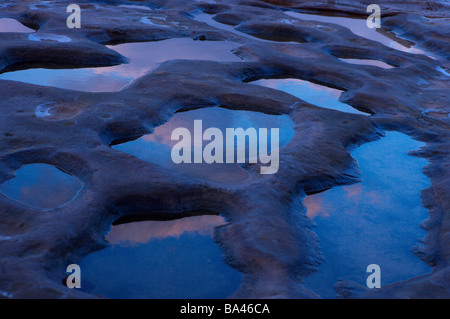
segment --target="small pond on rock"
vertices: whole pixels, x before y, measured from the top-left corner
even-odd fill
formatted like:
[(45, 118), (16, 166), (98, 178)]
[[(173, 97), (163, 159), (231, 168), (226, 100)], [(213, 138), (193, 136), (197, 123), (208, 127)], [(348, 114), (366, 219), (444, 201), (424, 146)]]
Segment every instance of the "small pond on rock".
[(25, 165), (15, 172), (16, 178), (9, 180), (0, 187), (0, 192), (12, 199), (34, 207), (49, 209), (58, 207), (76, 197), (83, 185), (77, 178), (51, 165), (39, 163)]
[(353, 18), (333, 16), (329, 16), (286, 11), (285, 13), (290, 16), (296, 18), (303, 20), (309, 20), (322, 22), (336, 24), (345, 27), (349, 29), (355, 34), (360, 36), (380, 43), (391, 48), (404, 52), (415, 54), (420, 54), (425, 55), (425, 52), (421, 50), (414, 47), (407, 47), (396, 41), (377, 31), (376, 27), (372, 29), (367, 27), (366, 19), (358, 18)]
[(366, 65), (370, 65), (379, 67), (385, 69), (390, 69), (395, 67), (383, 62), (378, 60), (362, 59), (348, 59), (340, 58), (341, 61), (352, 64)]
[(102, 295), (111, 298), (183, 299), (187, 298), (191, 299), (206, 298), (211, 299), (226, 298), (237, 290), (242, 278), (242, 274), (225, 263), (222, 258), (222, 252), (212, 237), (213, 228), (227, 223), (219, 216), (202, 215), (169, 221), (152, 221), (138, 222), (113, 226), (105, 239), (112, 245), (105, 249), (91, 254), (84, 258), (80, 265), (82, 272), (82, 290), (89, 293)]
[[(114, 145), (113, 148), (129, 154), (146, 161), (160, 165), (166, 168), (177, 170), (183, 174), (197, 178), (218, 182), (232, 183), (242, 181), (248, 177), (248, 173), (238, 163), (214, 163), (210, 164), (202, 163), (186, 163), (176, 164), (172, 161), (171, 154), (172, 147), (180, 141), (171, 141), (171, 135), (174, 129), (181, 127), (186, 128), (191, 132), (194, 132), (194, 120), (202, 120), (204, 130), (211, 127), (219, 128), (225, 134), (227, 128), (237, 128), (241, 127), (245, 130), (248, 128), (267, 128), (269, 132), (271, 128), (279, 128), (279, 147), (281, 148), (287, 145), (294, 135), (294, 124), (287, 115), (272, 115), (251, 111), (231, 110), (219, 107), (209, 107), (200, 109), (176, 113), (169, 121), (162, 125), (155, 128), (153, 133), (143, 136), (136, 140), (121, 144)], [(248, 160), (248, 153), (249, 141), (246, 144), (246, 157)], [(202, 147), (210, 142), (204, 140)], [(269, 139), (267, 145), (271, 144)], [(194, 150), (194, 143), (191, 148)]]
[(429, 266), (413, 254), (412, 249), (427, 233), (418, 225), (428, 218), (427, 209), (421, 205), (420, 192), (431, 185), (428, 177), (422, 173), (422, 169), (428, 162), (424, 159), (407, 155), (409, 151), (415, 150), (425, 144), (416, 141), (405, 135), (395, 132), (389, 132), (386, 137), (378, 141), (365, 144), (353, 151), (352, 155), (358, 162), (362, 175), (362, 183), (332, 188), (324, 192), (306, 197), (303, 201), (307, 208), (307, 214), (318, 225), (314, 229), (318, 236), (325, 261), (319, 268), (318, 272), (304, 279), (305, 286), (325, 298), (332, 298), (336, 295), (333, 286), (339, 279), (349, 280), (366, 287), (366, 280), (369, 275), (366, 271), (368, 265), (377, 263), (381, 268), (381, 286), (411, 278), (432, 271)]
[(0, 32), (6, 32), (27, 33), (33, 33), (36, 31), (25, 26), (19, 22), (13, 19), (7, 18), (0, 18)]
[[(175, 38), (161, 41), (122, 44), (108, 47), (129, 58), (131, 63), (108, 67), (69, 69), (51, 69), (39, 68), (8, 72), (0, 74), (0, 79), (17, 81), (39, 85), (89, 92), (115, 92), (120, 90), (142, 75), (157, 68), (159, 63), (175, 59), (198, 60), (208, 60), (222, 62), (241, 62), (243, 61), (230, 51), (237, 48), (239, 44), (227, 41), (198, 41), (188, 38)], [(48, 35), (42, 34), (39, 36), (34, 34), (32, 39), (39, 39)]]
[(359, 111), (347, 104), (340, 102), (339, 98), (343, 91), (316, 84), (303, 80), (288, 78), (290, 79), (262, 79), (248, 83), (264, 86), (286, 92), (299, 98), (307, 102), (321, 107), (340, 111), (350, 113), (366, 115), (370, 115), (371, 114)]

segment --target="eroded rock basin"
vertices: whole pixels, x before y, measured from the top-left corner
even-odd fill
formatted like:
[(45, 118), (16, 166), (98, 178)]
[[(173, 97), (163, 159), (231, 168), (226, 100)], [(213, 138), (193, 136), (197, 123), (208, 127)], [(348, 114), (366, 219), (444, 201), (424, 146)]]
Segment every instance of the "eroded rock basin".
[(39, 163), (40, 164), (31, 164), (25, 165), (14, 173), (17, 177), (2, 184), (0, 189), (1, 193), (16, 201), (35, 207), (49, 209), (58, 207), (72, 200), (82, 189), (83, 185), (77, 178), (51, 165)]
[[(231, 51), (240, 45), (227, 41), (198, 41), (188, 38), (176, 38), (161, 41), (140, 43), (130, 43), (107, 47), (130, 59), (130, 63), (109, 67), (86, 68), (80, 69), (50, 69), (40, 68), (17, 71), (0, 74), (0, 79), (11, 80), (40, 85), (87, 92), (117, 92), (129, 84), (135, 79), (155, 69), (159, 63), (175, 59), (200, 60), (209, 60), (223, 62), (239, 62), (243, 60), (234, 55)], [(47, 34), (31, 35), (36, 40), (52, 36)], [(66, 41), (66, 38), (56, 37), (62, 41)]]
[(19, 22), (13, 19), (7, 18), (0, 18), (0, 32), (7, 32), (28, 33), (32, 33), (36, 31), (25, 26)]
[[(306, 298), (327, 297), (352, 298), (447, 298), (450, 294), (449, 206), (448, 59), (448, 5), (442, 2), (382, 2), (382, 30), (366, 28), (366, 4), (349, 0), (305, 2), (274, 1), (161, 1), (157, 3), (82, 3), (82, 29), (67, 29), (67, 3), (58, 0), (34, 2), (10, 0), (0, 3), (0, 16), (10, 19), (11, 31), (0, 32), (0, 187), (0, 298), (89, 298), (98, 295), (122, 298)], [(173, 129), (182, 127), (193, 133), (194, 120), (201, 120), (205, 128), (280, 128), (279, 170), (274, 174), (260, 174), (260, 163), (198, 164), (175, 164), (171, 157)], [(66, 187), (49, 173), (35, 179), (37, 163), (52, 163), (51, 169), (79, 182), (68, 195), (60, 192)], [(62, 282), (69, 264), (80, 264), (82, 289), (68, 289)], [(367, 267), (370, 263), (381, 266), (381, 289), (366, 288)], [(413, 153), (421, 158), (405, 155), (423, 145), (395, 132), (380, 140), (385, 131), (402, 132), (426, 144)], [(311, 13), (296, 17), (294, 11)], [(45, 204), (41, 199), (59, 198)], [(351, 155), (358, 160), (361, 175)]]
[(147, 221), (113, 226), (105, 239), (111, 244), (107, 249), (88, 255), (80, 265), (83, 270), (83, 290), (92, 294), (97, 294), (112, 298), (126, 299), (131, 298), (166, 298), (171, 299), (190, 298), (207, 298), (211, 299), (226, 298), (238, 288), (242, 277), (240, 273), (229, 266), (223, 261), (220, 249), (214, 242), (212, 236), (213, 228), (225, 224), (224, 218), (210, 215), (183, 218), (172, 221)]
[(290, 16), (304, 20), (320, 21), (321, 22), (337, 24), (348, 28), (355, 34), (374, 41), (378, 42), (387, 46), (394, 49), (414, 54), (425, 54), (425, 52), (417, 48), (413, 47), (408, 47), (394, 40), (395, 35), (391, 35), (391, 38), (380, 32), (378, 32), (376, 28), (368, 28), (366, 24), (366, 19), (356, 18), (351, 18), (335, 16), (331, 16), (310, 14), (301, 13), (297, 12), (287, 11), (285, 13)]
[(370, 114), (356, 110), (356, 109), (346, 104), (339, 101), (339, 98), (343, 91), (312, 83), (307, 81), (296, 79), (261, 79), (250, 83), (280, 90), (293, 95), (302, 99), (305, 101), (318, 106), (326, 108), (354, 114), (370, 115)]
[[(186, 175), (193, 177), (215, 182), (238, 183), (248, 178), (248, 172), (237, 163), (226, 163), (226, 145), (225, 136), (227, 128), (242, 128), (246, 130), (250, 128), (265, 128), (269, 131), (273, 128), (279, 128), (279, 147), (281, 148), (287, 145), (294, 135), (294, 124), (287, 115), (271, 115), (257, 112), (238, 110), (231, 110), (219, 107), (211, 107), (177, 113), (166, 123), (155, 128), (154, 132), (130, 142), (114, 145), (114, 148), (148, 162), (154, 163), (167, 168), (176, 170)], [(210, 142), (203, 139), (201, 147), (194, 144), (194, 120), (202, 120), (203, 130), (212, 127), (219, 128), (224, 135), (223, 150), (223, 163), (193, 163), (185, 163), (175, 164), (171, 157), (172, 148), (180, 141), (171, 139), (172, 132), (178, 128), (187, 128), (191, 133), (191, 152), (196, 152), (195, 148), (203, 149)], [(249, 152), (250, 142), (247, 137), (245, 146), (246, 158), (245, 162), (249, 164)], [(236, 141), (234, 150), (236, 155), (240, 148)], [(269, 132), (267, 143), (270, 151), (271, 140)], [(258, 145), (251, 145), (257, 147)]]
[(379, 67), (385, 69), (389, 69), (395, 67), (381, 61), (376, 60), (364, 59), (339, 59), (342, 61), (347, 63), (365, 65), (370, 65)]
[(324, 298), (335, 298), (333, 286), (340, 279), (350, 280), (365, 287), (367, 277), (371, 274), (366, 272), (367, 265), (378, 264), (381, 269), (381, 285), (383, 286), (431, 272), (429, 266), (413, 254), (413, 247), (419, 244), (419, 240), (423, 239), (426, 233), (419, 225), (428, 218), (427, 210), (421, 205), (420, 192), (430, 185), (429, 179), (422, 173), (422, 168), (427, 164), (427, 160), (407, 155), (407, 152), (417, 149), (424, 145), (400, 133), (391, 132), (381, 140), (363, 145), (352, 153), (362, 172), (362, 183), (339, 187), (305, 198), (304, 202), (307, 207), (307, 214), (316, 224), (315, 232), (318, 234), (325, 261), (319, 268), (318, 272), (305, 279), (305, 286), (311, 289)]

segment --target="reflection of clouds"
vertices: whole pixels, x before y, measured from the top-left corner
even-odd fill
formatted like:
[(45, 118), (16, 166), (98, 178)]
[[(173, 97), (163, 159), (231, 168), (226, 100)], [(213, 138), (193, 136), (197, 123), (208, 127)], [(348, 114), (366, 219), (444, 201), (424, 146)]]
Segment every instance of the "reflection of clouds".
[(195, 41), (189, 38), (179, 38), (154, 42), (134, 43), (123, 44), (109, 47), (130, 59), (130, 63), (107, 67), (56, 70), (52, 69), (31, 69), (4, 73), (0, 75), (0, 79), (12, 80), (39, 85), (50, 86), (67, 89), (90, 92), (116, 92), (123, 88), (135, 79), (156, 68), (159, 63), (174, 59), (207, 60), (222, 62), (243, 62), (230, 52), (239, 46), (235, 43), (224, 41)]
[(320, 85), (307, 81), (296, 79), (261, 79), (250, 83), (260, 85), (274, 89), (280, 90), (295, 96), (309, 103), (322, 107), (350, 113), (368, 115), (368, 113), (361, 112), (344, 103), (339, 102), (339, 98), (343, 91)]
[(318, 194), (317, 195), (313, 195), (305, 197), (304, 200), (304, 204), (307, 208), (307, 216), (312, 219), (318, 216), (325, 217), (329, 217), (331, 212), (326, 210), (324, 206), (324, 202), (323, 197)]
[[(67, 86), (72, 89), (84, 91), (95, 92), (114, 92), (118, 91), (124, 87), (132, 81), (132, 78), (128, 78), (114, 72), (105, 76), (104, 74), (99, 75), (92, 73), (87, 76), (83, 77), (82, 81), (74, 81)], [(57, 83), (54, 84), (57, 85)]]
[[(202, 120), (202, 133), (208, 128), (214, 127), (220, 129), (223, 135), (225, 145), (226, 128), (237, 128), (242, 127), (244, 130), (251, 127), (256, 128), (258, 134), (259, 128), (279, 128), (280, 130), (280, 148), (289, 143), (294, 134), (293, 123), (286, 115), (269, 115), (257, 112), (230, 110), (218, 107), (211, 107), (191, 111), (177, 113), (167, 122), (155, 128), (153, 133), (143, 136), (141, 140), (147, 142), (152, 142), (172, 146), (179, 142), (171, 140), (171, 135), (174, 129), (182, 127), (188, 129), (191, 133), (191, 138), (193, 141), (194, 131), (194, 120)], [(203, 145), (210, 143), (210, 141), (202, 141)], [(269, 129), (268, 134), (270, 138), (270, 129)]]
[[(248, 177), (248, 173), (236, 163), (225, 163), (226, 149), (226, 128), (235, 128), (242, 127), (244, 130), (251, 127), (255, 128), (259, 137), (258, 128), (270, 128), (274, 127), (280, 129), (280, 147), (286, 146), (294, 135), (293, 122), (285, 115), (269, 115), (257, 112), (231, 110), (218, 107), (209, 107), (175, 114), (169, 121), (160, 126), (155, 128), (154, 133), (146, 135), (134, 141), (114, 146), (114, 148), (135, 156), (143, 160), (158, 164), (167, 168), (176, 170), (188, 176), (216, 182), (227, 182), (232, 183), (242, 181)], [(202, 120), (202, 134), (207, 128), (214, 127), (220, 129), (223, 135), (224, 163), (220, 164), (215, 163), (211, 164), (174, 164), (171, 159), (171, 147), (178, 143), (178, 140), (171, 141), (171, 135), (174, 129), (182, 127), (188, 129), (191, 134), (191, 153), (196, 152), (193, 144), (194, 132), (194, 120)], [(202, 140), (202, 147), (197, 150), (203, 153), (203, 147), (212, 141)], [(268, 143), (270, 146), (270, 130), (268, 130)], [(249, 149), (249, 144), (246, 139), (245, 149)], [(248, 162), (248, 151), (246, 151), (246, 162)], [(239, 148), (235, 145), (235, 155)]]
[(193, 111), (185, 112), (175, 114), (169, 121), (159, 126), (154, 129), (154, 133), (145, 136), (142, 138), (146, 141), (151, 141), (172, 146), (179, 142), (177, 141), (172, 141), (171, 137), (173, 130), (180, 127), (187, 128), (191, 133), (191, 137), (193, 137), (194, 131), (194, 120), (203, 120), (205, 124), (208, 121), (207, 116), (208, 111), (205, 111), (203, 115), (198, 116), (198, 109)]
[(324, 93), (334, 98), (339, 98), (342, 92), (342, 91), (317, 84), (303, 80), (297, 79), (264, 79), (262, 80), (255, 81), (251, 84), (258, 84), (275, 89), (284, 91), (288, 93), (292, 94), (298, 97), (303, 98), (305, 94), (309, 95), (311, 91), (315, 92), (317, 94), (317, 98), (326, 100), (326, 96), (323, 96)]
[(214, 215), (203, 215), (168, 221), (149, 221), (137, 222), (113, 226), (111, 230), (106, 237), (107, 241), (112, 244), (123, 244), (127, 242), (133, 244), (139, 243), (143, 244), (155, 239), (162, 239), (168, 237), (174, 237), (179, 238), (184, 232), (195, 232), (203, 236), (212, 235), (212, 232), (215, 227), (226, 224), (225, 220), (222, 217)]
[(426, 55), (424, 51), (416, 48), (414, 47), (409, 47), (411, 48), (406, 47), (399, 43), (392, 40), (387, 46), (388, 46), (394, 49), (404, 52), (412, 53), (413, 54), (417, 54)]
[(346, 193), (347, 193), (348, 199), (351, 199), (361, 195), (362, 191), (363, 191), (361, 183), (356, 185), (344, 186), (343, 188)]
[(248, 176), (248, 172), (241, 167), (235, 163), (225, 163), (221, 164), (219, 163), (205, 164), (207, 163), (199, 164), (175, 164), (170, 161), (170, 167), (177, 170), (186, 175), (196, 178), (198, 178), (214, 182), (225, 183), (234, 183), (239, 182), (245, 180)]
[(370, 189), (362, 183), (339, 187), (333, 190), (330, 190), (317, 194), (304, 197), (304, 204), (307, 208), (307, 216), (311, 218), (322, 217), (329, 217), (339, 212), (342, 212), (349, 215), (363, 214), (368, 207), (378, 207), (378, 209), (385, 207), (391, 204), (389, 196), (381, 191), (376, 189)]
[(150, 42), (122, 44), (114, 46), (107, 46), (111, 49), (114, 50), (130, 59), (130, 63), (106, 68), (96, 68), (95, 73), (103, 73), (118, 72), (122, 77), (132, 78), (136, 78), (143, 75), (147, 72), (156, 68), (158, 64), (167, 61), (177, 59), (202, 60), (209, 60), (221, 62), (236, 62), (242, 61), (230, 52), (239, 46), (235, 43), (223, 41), (195, 41), (189, 38), (176, 38), (166, 40)]

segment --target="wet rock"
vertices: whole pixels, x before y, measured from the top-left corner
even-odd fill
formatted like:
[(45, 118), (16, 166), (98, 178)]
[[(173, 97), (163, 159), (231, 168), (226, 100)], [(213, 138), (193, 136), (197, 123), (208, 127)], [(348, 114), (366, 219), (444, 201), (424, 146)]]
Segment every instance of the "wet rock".
[[(0, 166), (0, 185), (12, 179), (15, 171), (26, 164), (48, 163), (76, 176), (85, 186), (78, 196), (64, 206), (46, 211), (34, 209), (0, 196), (0, 236), (10, 239), (0, 241), (0, 295), (15, 298), (77, 298), (94, 297), (62, 286), (62, 276), (67, 265), (78, 262), (89, 253), (105, 247), (104, 235), (113, 221), (144, 216), (149, 220), (167, 220), (189, 216), (194, 211), (205, 211), (225, 217), (229, 223), (216, 229), (215, 238), (229, 264), (244, 273), (242, 285), (231, 297), (269, 298), (315, 298), (320, 296), (302, 286), (302, 278), (317, 270), (322, 258), (313, 227), (300, 201), (302, 197), (333, 187), (359, 182), (359, 170), (349, 150), (382, 137), (384, 129), (400, 131), (428, 144), (415, 154), (426, 158), (430, 164), (424, 169), (432, 185), (422, 192), (422, 200), (430, 215), (424, 226), (428, 233), (423, 248), (415, 253), (434, 268), (434, 273), (384, 287), (373, 293), (344, 281), (337, 286), (339, 295), (350, 298), (377, 297), (449, 297), (448, 265), (450, 256), (449, 217), (449, 123), (442, 114), (448, 114), (448, 77), (437, 68), (445, 67), (447, 44), (441, 21), (416, 20), (425, 4), (421, 2), (381, 2), (389, 28), (437, 54), (436, 59), (400, 51), (354, 34), (348, 29), (338, 25), (292, 19), (283, 10), (297, 10), (363, 17), (367, 15), (363, 4), (350, 1), (235, 1), (213, 4), (180, 1), (128, 2), (133, 5), (143, 5), (142, 9), (81, 1), (84, 28), (75, 31), (66, 27), (65, 2), (55, 1), (38, 4), (30, 1), (10, 1), (0, 8), (3, 17), (15, 18), (35, 30), (40, 41), (30, 41), (27, 34), (0, 33), (0, 72), (39, 67), (56, 68), (98, 67), (126, 63), (128, 59), (103, 45), (181, 37), (202, 40), (229, 40), (242, 45), (233, 51), (243, 62), (174, 60), (163, 63), (119, 92), (93, 93), (39, 86), (13, 81), (0, 80)], [(137, 138), (169, 120), (175, 112), (214, 106), (287, 115), (295, 124), (295, 137), (280, 152), (280, 169), (276, 175), (259, 175), (259, 164), (247, 165), (249, 177), (241, 183), (225, 185), (187, 177), (154, 164), (145, 162), (110, 147), (110, 143)], [(340, 101), (373, 115), (368, 117), (320, 108), (287, 93), (251, 84), (255, 79), (296, 78), (342, 90)], [(376, 59), (397, 67), (392, 69), (345, 63), (338, 58)], [(199, 11), (218, 15), (212, 19), (233, 27), (233, 32), (194, 20)], [(413, 20), (436, 33), (432, 36), (403, 25)], [(430, 20), (448, 13), (430, 8)], [(70, 42), (53, 41), (42, 34), (54, 34)], [(148, 16), (153, 24), (142, 23)], [(167, 18), (156, 23), (155, 16)]]

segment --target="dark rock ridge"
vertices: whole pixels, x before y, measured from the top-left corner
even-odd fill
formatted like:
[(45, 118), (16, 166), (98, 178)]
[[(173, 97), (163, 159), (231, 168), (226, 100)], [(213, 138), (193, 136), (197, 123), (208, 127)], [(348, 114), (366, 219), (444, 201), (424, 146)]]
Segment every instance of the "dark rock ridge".
[[(175, 60), (163, 63), (154, 71), (143, 76), (121, 91), (112, 93), (87, 93), (2, 80), (0, 84), (0, 184), (14, 177), (14, 171), (28, 163), (46, 163), (54, 165), (78, 177), (86, 186), (74, 200), (53, 210), (36, 210), (0, 195), (0, 295), (18, 298), (77, 298), (94, 297), (62, 286), (61, 276), (66, 266), (105, 246), (104, 233), (117, 218), (173, 219), (192, 215), (193, 210), (223, 215), (229, 223), (216, 229), (215, 238), (229, 264), (244, 273), (242, 285), (232, 297), (247, 298), (317, 298), (316, 294), (301, 285), (302, 278), (316, 270), (322, 258), (312, 225), (300, 200), (304, 195), (359, 181), (359, 171), (349, 152), (357, 146), (380, 138), (385, 130), (400, 131), (428, 144), (414, 154), (430, 161), (424, 171), (431, 180), (431, 186), (422, 192), (422, 201), (431, 216), (421, 226), (429, 232), (423, 246), (414, 247), (414, 254), (433, 267), (433, 273), (373, 290), (367, 290), (349, 282), (339, 282), (335, 287), (342, 298), (450, 298), (450, 257), (449, 94), (449, 77), (437, 69), (448, 67), (448, 5), (433, 2), (411, 1), (406, 2), (380, 1), (387, 28), (434, 54), (436, 58), (402, 52), (356, 35), (341, 26), (291, 18), (282, 11), (290, 10), (366, 17), (366, 2), (336, 1), (220, 1), (209, 3), (190, 1), (78, 1), (82, 9), (82, 29), (66, 28), (66, 1), (41, 2), (4, 0), (0, 8), (0, 17), (14, 18), (39, 33), (66, 35), (71, 42), (29, 41), (24, 34), (0, 33), (0, 72), (36, 67), (55, 68), (75, 68), (122, 64), (128, 59), (103, 45), (184, 37), (233, 41), (242, 45), (234, 53), (245, 60), (236, 64), (209, 61)], [(192, 179), (112, 149), (109, 145), (114, 141), (139, 137), (168, 120), (177, 111), (213, 106), (288, 115), (295, 124), (295, 135), (288, 146), (280, 150), (280, 169), (276, 175), (260, 175), (258, 164), (248, 166), (249, 178), (238, 185), (224, 185)], [(297, 78), (344, 90), (340, 100), (373, 116), (350, 114), (321, 108), (283, 92), (251, 84), (255, 80), (264, 78)], [(193, 20), (201, 12), (216, 15), (214, 19), (254, 37), (246, 37)], [(391, 69), (344, 63), (337, 58), (377, 59), (396, 67)], [(35, 107), (46, 103), (52, 106), (50, 118), (36, 118)], [(168, 17), (157, 24), (144, 24), (141, 18)], [(120, 5), (143, 5), (143, 10)]]

